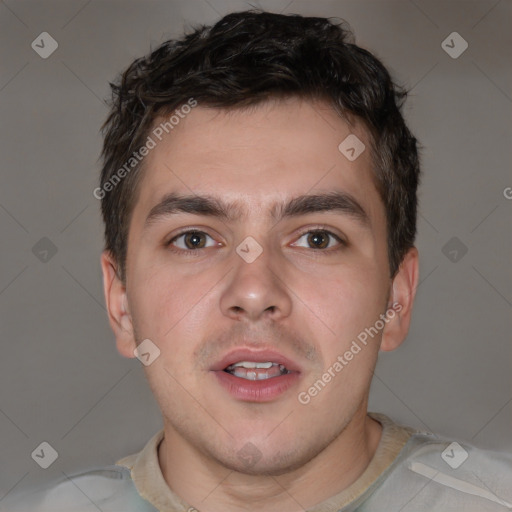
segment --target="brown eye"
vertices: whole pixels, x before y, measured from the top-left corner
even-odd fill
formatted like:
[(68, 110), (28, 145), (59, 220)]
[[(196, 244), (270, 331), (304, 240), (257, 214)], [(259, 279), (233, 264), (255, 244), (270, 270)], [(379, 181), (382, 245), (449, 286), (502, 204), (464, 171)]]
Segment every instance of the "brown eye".
[(192, 251), (196, 250), (201, 249), (215, 245), (214, 240), (207, 234), (201, 231), (188, 231), (180, 234), (173, 238), (168, 244), (169, 246), (173, 246), (183, 251)]
[(203, 248), (205, 245), (205, 238), (203, 233), (194, 232), (184, 234), (184, 242), (186, 247), (190, 249), (194, 249)]
[(310, 230), (301, 235), (297, 241), (290, 245), (294, 246), (298, 246), (316, 250), (331, 249), (336, 250), (336, 249), (346, 245), (344, 241), (337, 235), (325, 229)]
[(312, 248), (316, 248), (323, 249), (329, 246), (329, 236), (324, 232), (313, 232), (308, 234), (307, 241)]

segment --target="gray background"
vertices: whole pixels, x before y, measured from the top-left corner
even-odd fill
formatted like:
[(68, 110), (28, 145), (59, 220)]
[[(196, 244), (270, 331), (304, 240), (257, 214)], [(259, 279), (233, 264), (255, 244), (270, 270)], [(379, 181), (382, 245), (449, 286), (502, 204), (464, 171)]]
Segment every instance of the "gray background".
[[(1, 355), (0, 360), (0, 497), (95, 464), (108, 464), (139, 449), (161, 426), (160, 413), (145, 380), (140, 361), (123, 359), (117, 352), (104, 307), (99, 260), (102, 243), (99, 203), (91, 193), (97, 185), (100, 138), (98, 131), (107, 111), (103, 101), (109, 94), (108, 82), (136, 57), (168, 38), (179, 35), (189, 24), (214, 22), (221, 14), (254, 6), (271, 11), (343, 17), (352, 25), (358, 44), (372, 50), (411, 91), (405, 112), (411, 128), (423, 145), (423, 180), (421, 188), (418, 246), (421, 257), (421, 278), (410, 336), (397, 352), (381, 354), (371, 392), (370, 410), (384, 412), (397, 421), (496, 450), (512, 448), (511, 248), (511, 202), (503, 193), (511, 185), (511, 2), (507, 0), (463, 1), (270, 1), (254, 2), (210, 0), (176, 1), (4, 1), (0, 2), (0, 83), (1, 149), (0, 224), (1, 233), (0, 274)], [(48, 441), (60, 454), (50, 469), (42, 470), (30, 456), (41, 441)], [(45, 30), (60, 44), (54, 54), (43, 60), (31, 47), (31, 42)], [(450, 58), (440, 43), (455, 30), (470, 44), (458, 59)], [(36, 245), (43, 236), (51, 240), (58, 252), (45, 258)]]

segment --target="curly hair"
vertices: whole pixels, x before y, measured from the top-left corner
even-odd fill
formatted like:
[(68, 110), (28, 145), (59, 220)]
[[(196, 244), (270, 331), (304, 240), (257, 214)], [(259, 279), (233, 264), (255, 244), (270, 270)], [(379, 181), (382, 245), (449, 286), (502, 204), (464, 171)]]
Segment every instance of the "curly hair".
[(109, 115), (102, 127), (104, 142), (102, 151), (101, 190), (101, 206), (105, 229), (105, 249), (110, 251), (118, 267), (118, 276), (125, 282), (127, 245), (130, 217), (137, 199), (138, 185), (143, 169), (143, 160), (123, 175), (123, 179), (108, 187), (118, 171), (144, 143), (155, 120), (194, 99), (202, 105), (220, 108), (243, 108), (275, 97), (296, 97), (327, 102), (346, 121), (355, 118), (363, 123), (369, 135), (373, 166), (374, 183), (386, 209), (388, 258), (391, 277), (395, 275), (406, 252), (413, 246), (416, 234), (417, 189), (420, 175), (418, 143), (407, 127), (400, 111), (407, 94), (406, 90), (393, 82), (385, 66), (371, 53), (355, 44), (353, 36), (345, 22), (325, 18), (277, 14), (252, 10), (228, 14), (212, 26), (201, 26), (180, 39), (168, 40), (147, 55), (136, 60), (111, 84), (112, 96)]

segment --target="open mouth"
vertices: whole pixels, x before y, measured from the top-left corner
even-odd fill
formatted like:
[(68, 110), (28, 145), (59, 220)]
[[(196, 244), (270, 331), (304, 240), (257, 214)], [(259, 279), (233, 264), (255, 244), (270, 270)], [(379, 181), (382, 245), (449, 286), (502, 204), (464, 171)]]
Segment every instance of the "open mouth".
[(291, 372), (282, 364), (270, 361), (264, 362), (244, 361), (240, 361), (227, 366), (224, 371), (236, 377), (252, 381), (272, 379), (287, 374)]
[(292, 386), (296, 386), (301, 376), (301, 368), (299, 364), (274, 350), (253, 350), (245, 348), (240, 348), (227, 354), (210, 368), (218, 383), (236, 400), (247, 402), (269, 402), (280, 399)]

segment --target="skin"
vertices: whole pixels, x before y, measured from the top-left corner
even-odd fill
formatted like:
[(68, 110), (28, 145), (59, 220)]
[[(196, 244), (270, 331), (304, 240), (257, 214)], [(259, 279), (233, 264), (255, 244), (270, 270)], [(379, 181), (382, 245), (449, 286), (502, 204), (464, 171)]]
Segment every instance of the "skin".
[[(389, 351), (399, 346), (407, 335), (418, 277), (418, 251), (410, 248), (394, 280), (389, 277), (384, 207), (372, 180), (372, 164), (368, 148), (352, 163), (339, 152), (338, 145), (352, 132), (370, 148), (365, 131), (360, 123), (350, 126), (325, 104), (291, 99), (266, 102), (250, 109), (229, 111), (196, 107), (146, 156), (145, 169), (129, 230), (126, 283), (118, 280), (115, 261), (107, 251), (102, 256), (105, 296), (119, 353), (132, 358), (137, 344), (148, 337), (160, 348), (160, 356), (144, 370), (163, 415), (165, 438), (158, 450), (160, 467), (170, 488), (190, 504), (204, 512), (259, 510), (292, 512), (312, 507), (348, 487), (362, 474), (373, 456), (381, 437), (381, 425), (366, 415), (372, 373), (380, 350)], [(209, 368), (229, 351), (238, 346), (275, 349), (300, 364), (301, 372), (297, 383), (273, 400), (261, 404), (233, 398), (219, 383)], [(275, 222), (267, 216), (272, 205), (305, 194), (334, 191), (350, 192), (369, 215), (369, 227), (338, 211), (312, 213)], [(182, 213), (159, 219), (144, 230), (146, 215), (168, 192), (215, 196), (227, 202), (239, 200), (246, 213), (228, 222), (214, 217)], [(305, 391), (346, 351), (360, 332), (371, 326), (396, 301), (403, 308), (306, 406), (298, 402), (298, 392)], [(183, 237), (165, 246), (184, 227), (204, 231), (207, 248), (186, 250)], [(311, 247), (307, 231), (320, 226), (346, 240), (346, 247), (329, 238), (329, 249)], [(250, 235), (264, 250), (254, 262), (248, 263), (237, 254), (236, 247)], [(238, 454), (248, 442), (255, 446), (260, 459), (250, 466)]]

